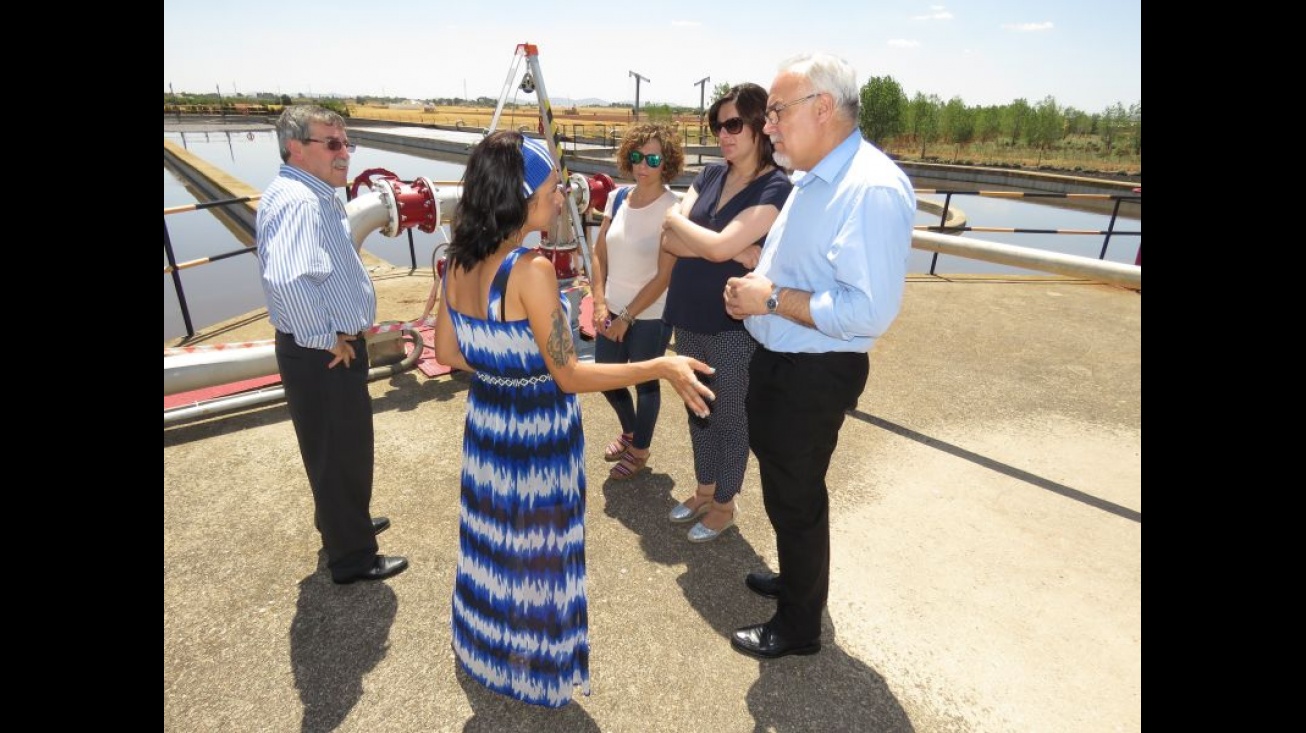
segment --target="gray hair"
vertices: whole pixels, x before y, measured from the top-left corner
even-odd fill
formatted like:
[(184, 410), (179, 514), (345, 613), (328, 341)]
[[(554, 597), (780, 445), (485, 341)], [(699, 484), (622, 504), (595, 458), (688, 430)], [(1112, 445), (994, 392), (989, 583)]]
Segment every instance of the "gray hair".
[(289, 144), (293, 139), (305, 143), (311, 135), (310, 124), (317, 123), (344, 129), (345, 119), (338, 113), (317, 105), (295, 105), (284, 108), (276, 123), (276, 127), (280, 156), (283, 162), (288, 162), (290, 155)]
[(860, 100), (855, 71), (851, 65), (842, 58), (826, 53), (803, 53), (790, 57), (781, 63), (779, 69), (780, 73), (789, 73), (806, 78), (810, 82), (813, 92), (829, 93), (835, 101), (837, 110), (841, 110), (846, 118), (856, 124), (859, 118)]

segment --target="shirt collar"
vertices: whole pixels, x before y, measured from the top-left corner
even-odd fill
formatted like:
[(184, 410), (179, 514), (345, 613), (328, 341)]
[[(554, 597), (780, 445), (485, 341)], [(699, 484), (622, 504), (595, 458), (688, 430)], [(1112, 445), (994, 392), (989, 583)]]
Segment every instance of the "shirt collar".
[(855, 128), (847, 137), (820, 161), (808, 172), (795, 182), (796, 186), (804, 187), (809, 184), (816, 178), (829, 182), (847, 165), (857, 151), (862, 138), (859, 130)]
[(278, 174), (291, 178), (304, 184), (317, 195), (322, 198), (335, 198), (335, 188), (310, 173), (288, 163), (283, 163)]

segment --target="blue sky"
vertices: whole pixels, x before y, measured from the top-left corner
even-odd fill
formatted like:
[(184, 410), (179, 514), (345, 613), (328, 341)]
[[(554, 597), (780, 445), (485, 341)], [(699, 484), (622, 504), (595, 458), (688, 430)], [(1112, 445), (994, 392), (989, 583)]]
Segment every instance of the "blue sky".
[[(1061, 106), (1096, 113), (1119, 101), (1127, 107), (1141, 100), (1141, 0), (957, 0), (944, 4), (890, 0), (753, 0), (749, 2), (652, 3), (519, 1), (378, 3), (332, 0), (229, 0), (219, 3), (196, 0), (164, 0), (164, 91), (247, 93), (263, 91), (300, 95), (381, 95), (422, 99), (459, 96), (500, 98), (519, 43), (537, 45), (545, 85), (551, 98), (598, 98), (611, 102), (633, 102), (638, 72), (640, 104), (699, 105), (699, 80), (708, 77), (706, 101), (717, 84), (750, 81), (769, 86), (782, 59), (802, 51), (825, 51), (842, 56), (856, 68), (859, 86), (872, 76), (895, 78), (909, 97), (919, 92), (946, 100), (959, 96), (968, 106), (1003, 104), (1022, 98), (1034, 105), (1050, 95)], [(536, 101), (516, 91), (517, 102)]]

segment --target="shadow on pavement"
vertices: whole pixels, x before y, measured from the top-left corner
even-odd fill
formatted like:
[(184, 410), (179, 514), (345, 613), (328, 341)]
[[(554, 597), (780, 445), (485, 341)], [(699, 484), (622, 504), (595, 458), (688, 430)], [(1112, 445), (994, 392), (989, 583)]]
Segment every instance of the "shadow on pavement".
[(363, 695), (363, 678), (384, 659), (388, 651), (390, 630), (398, 607), (395, 592), (386, 583), (359, 583), (348, 586), (336, 586), (325, 570), (325, 552), (320, 552), (317, 570), (302, 580), (295, 613), (290, 630), (290, 661), (303, 709), (301, 733), (318, 733), (337, 730)]
[[(673, 493), (675, 482), (666, 474), (650, 473), (625, 481), (606, 480), (603, 485), (604, 511), (640, 538), (641, 547), (649, 561), (670, 566), (684, 564), (687, 570), (676, 579), (687, 601), (720, 637), (721, 654), (736, 654), (729, 646), (729, 633), (742, 625), (764, 621), (774, 612), (774, 602), (749, 593), (742, 581), (747, 573), (765, 567), (764, 560), (735, 527), (708, 543), (692, 544), (683, 537), (692, 524), (683, 524), (683, 531), (667, 532), (667, 513), (678, 503)], [(760, 674), (746, 696), (756, 731), (835, 730), (872, 730), (882, 733), (902, 733), (915, 729), (880, 674), (839, 648), (829, 613), (824, 614), (821, 652), (814, 656), (758, 661)], [(737, 500), (737, 512), (764, 512), (757, 487), (749, 485)], [(711, 684), (711, 670), (695, 671), (672, 684)]]

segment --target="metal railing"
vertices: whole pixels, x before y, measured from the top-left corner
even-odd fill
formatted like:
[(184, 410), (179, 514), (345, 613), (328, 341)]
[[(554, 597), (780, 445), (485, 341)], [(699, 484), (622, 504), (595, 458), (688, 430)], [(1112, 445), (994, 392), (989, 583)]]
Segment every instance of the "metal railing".
[[(171, 239), (167, 221), (167, 216), (176, 214), (244, 203), (261, 198), (261, 194), (256, 195), (171, 207), (165, 207), (163, 233), (165, 257), (168, 264), (164, 267), (163, 274), (172, 278), (185, 328), (185, 338), (193, 337), (195, 333), (181, 276), (181, 270), (223, 260), (243, 254), (256, 254), (256, 246), (243, 246), (239, 249), (219, 254), (178, 263)], [(413, 231), (410, 227), (406, 231), (410, 261), (410, 275), (417, 271), (416, 248)], [(346, 187), (346, 198), (351, 199), (350, 188)]]
[[(916, 225), (915, 230), (951, 235), (970, 232), (1013, 233), (1072, 235), (1100, 235), (1104, 237), (1097, 260), (1105, 260), (1111, 238), (1115, 236), (1141, 236), (1141, 231), (1116, 229), (1121, 205), (1129, 201), (1141, 205), (1141, 187), (1132, 194), (1088, 194), (1036, 192), (936, 189), (915, 189), (917, 194), (933, 194), (945, 196), (938, 225)], [(1106, 230), (1055, 229), (1041, 229), (977, 226), (946, 226), (952, 197), (965, 195), (1000, 198), (1056, 198), (1104, 201), (1109, 200), (1114, 203)], [(186, 332), (185, 338), (192, 338), (195, 334), (181, 277), (181, 270), (256, 251), (256, 247), (245, 247), (211, 256), (177, 263), (167, 223), (168, 215), (239, 204), (259, 199), (261, 195), (249, 196), (164, 208), (164, 247), (167, 263), (163, 274), (172, 278)], [(416, 248), (412, 227), (406, 230), (410, 260), (410, 275), (417, 271)], [(931, 258), (929, 274), (935, 275), (940, 252), (935, 250)], [(1136, 256), (1135, 265), (1141, 266), (1141, 243)], [(350, 189), (346, 186), (346, 196), (350, 198)]]
[(179, 306), (186, 330), (186, 338), (191, 338), (195, 334), (180, 274), (180, 270), (222, 260), (242, 254), (256, 252), (256, 248), (243, 246), (239, 249), (216, 255), (178, 263), (172, 244), (167, 222), (167, 216), (175, 214), (244, 203), (259, 199), (261, 194), (242, 197), (164, 208), (163, 234), (165, 257), (168, 263), (164, 269), (164, 275), (172, 278)]
[[(974, 190), (930, 189), (914, 189), (917, 194), (932, 194), (944, 196), (939, 225), (918, 225), (913, 229), (944, 234), (958, 234), (964, 232), (1013, 233), (1067, 235), (1102, 235), (1104, 239), (1097, 259), (1104, 261), (1112, 236), (1142, 236), (1142, 231), (1117, 230), (1116, 226), (1121, 206), (1124, 202), (1133, 202), (1141, 205), (1141, 186), (1131, 194), (1103, 194)], [(1014, 228), (1010, 227), (968, 226), (946, 226), (953, 195), (970, 195), (995, 198), (1055, 198), (1086, 201), (1113, 201), (1112, 209), (1106, 230)], [(936, 250), (931, 259), (929, 274), (935, 276), (939, 254)], [(1136, 254), (1135, 265), (1141, 266), (1141, 243)]]

